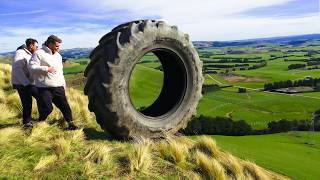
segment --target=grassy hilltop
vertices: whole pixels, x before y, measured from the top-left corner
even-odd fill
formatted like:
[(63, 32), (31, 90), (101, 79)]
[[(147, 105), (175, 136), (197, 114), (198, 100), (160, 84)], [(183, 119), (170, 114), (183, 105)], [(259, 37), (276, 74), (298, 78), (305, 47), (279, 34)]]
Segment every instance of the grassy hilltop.
[[(260, 179), (267, 179), (270, 173), (263, 170), (260, 166), (294, 179), (317, 179), (320, 175), (318, 169), (320, 165), (320, 133), (300, 132), (291, 132), (268, 135), (235, 137), (231, 136), (220, 136), (180, 138), (171, 138), (158, 142), (138, 139), (133, 142), (104, 141), (107, 137), (96, 123), (93, 115), (87, 109), (87, 99), (82, 94), (84, 78), (82, 74), (89, 59), (85, 58), (69, 59), (65, 65), (65, 74), (68, 85), (76, 89), (68, 88), (67, 92), (77, 125), (82, 127), (83, 131), (66, 132), (62, 130), (64, 124), (59, 121), (61, 114), (55, 109), (47, 123), (40, 123), (32, 130), (24, 130), (18, 127), (18, 121), (21, 117), (21, 108), (18, 95), (10, 88), (8, 76), (8, 66), (1, 65), (0, 102), (3, 111), (0, 115), (0, 133), (5, 135), (0, 140), (5, 146), (0, 146), (0, 172), (4, 172), (4, 177), (25, 176), (30, 179), (35, 177), (56, 178), (77, 178), (81, 179), (96, 178), (111, 178), (194, 179), (213, 177), (247, 179)], [(248, 45), (212, 47), (206, 47), (198, 49), (199, 55), (204, 64), (203, 71), (206, 85), (216, 85), (220, 87), (205, 93), (198, 107), (198, 114), (212, 117), (219, 116), (229, 117), (235, 120), (244, 120), (255, 129), (265, 128), (270, 121), (277, 121), (281, 119), (296, 120), (310, 120), (312, 112), (320, 108), (320, 91), (308, 92), (311, 87), (303, 87), (293, 88), (302, 91), (296, 94), (290, 94), (262, 91), (265, 83), (320, 77), (319, 60), (320, 40), (295, 44), (275, 43), (252, 43)], [(151, 104), (159, 94), (163, 79), (163, 75), (160, 64), (152, 54), (147, 54), (135, 68), (130, 81), (129, 89), (132, 102), (137, 109)], [(305, 68), (287, 69), (292, 64), (306, 64)], [(246, 88), (246, 93), (238, 93), (239, 87)], [(256, 162), (258, 166), (241, 159), (246, 159)], [(34, 109), (32, 117), (37, 117), (37, 113)], [(8, 58), (0, 62), (10, 63)], [(231, 156), (229, 152), (234, 153), (237, 157)], [(212, 155), (202, 155), (208, 153)]]
[[(171, 179), (284, 179), (287, 178), (265, 169), (251, 162), (240, 159), (223, 150), (216, 145), (215, 141), (208, 137), (201, 137), (194, 139), (170, 137), (156, 142), (146, 139), (136, 139), (131, 142), (108, 141), (106, 136), (97, 125), (94, 120), (94, 116), (87, 110), (87, 99), (80, 91), (68, 88), (67, 93), (75, 121), (82, 129), (73, 131), (63, 131), (64, 124), (61, 120), (61, 115), (56, 107), (46, 122), (39, 122), (31, 129), (22, 129), (19, 123), (21, 119), (21, 107), (17, 93), (12, 90), (10, 83), (10, 66), (0, 64), (0, 100), (1, 104), (0, 121), (0, 178), (9, 179), (103, 179), (116, 179), (121, 178), (130, 179), (134, 178)], [(35, 119), (38, 113), (34, 107), (32, 115)]]

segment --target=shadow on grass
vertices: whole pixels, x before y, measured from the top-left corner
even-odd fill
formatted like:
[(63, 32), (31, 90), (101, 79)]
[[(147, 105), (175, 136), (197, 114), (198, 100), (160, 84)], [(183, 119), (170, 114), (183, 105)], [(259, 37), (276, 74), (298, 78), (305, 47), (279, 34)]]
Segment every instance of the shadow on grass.
[(0, 124), (0, 129), (11, 127), (20, 127), (22, 126), (18, 123), (11, 123), (9, 124)]
[(110, 135), (103, 131), (98, 131), (94, 128), (84, 128), (83, 131), (85, 135), (87, 140), (112, 140), (112, 137)]

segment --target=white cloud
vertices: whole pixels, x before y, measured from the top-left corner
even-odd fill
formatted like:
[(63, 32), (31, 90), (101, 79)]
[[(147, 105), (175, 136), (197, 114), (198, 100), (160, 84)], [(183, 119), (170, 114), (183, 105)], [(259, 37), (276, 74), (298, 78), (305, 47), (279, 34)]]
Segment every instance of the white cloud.
[(302, 17), (288, 18), (255, 18), (249, 17), (235, 18), (231, 17), (219, 19), (213, 19), (214, 23), (209, 23), (201, 22), (190, 24), (180, 26), (185, 31), (190, 33), (192, 39), (197, 40), (229, 40), (244, 39), (262, 37), (282, 36), (291, 35), (303, 34), (316, 33), (320, 33), (320, 26), (319, 24), (320, 20), (318, 14), (313, 14), (306, 16)]
[[(84, 24), (79, 24), (74, 27), (48, 28), (2, 28), (3, 35), (0, 31), (0, 37), (2, 37), (0, 40), (0, 52), (6, 52), (13, 51), (19, 46), (25, 42), (26, 38), (34, 38), (38, 40), (39, 44), (43, 43), (49, 35), (54, 34), (60, 37), (63, 41), (61, 49), (66, 49), (78, 47), (94, 47), (98, 45), (98, 41), (102, 36), (110, 31), (108, 28), (100, 25), (86, 23)], [(11, 34), (9, 36), (3, 34)]]
[[(316, 33), (320, 33), (320, 18), (319, 14), (307, 14), (301, 17), (255, 17), (243, 15), (243, 12), (256, 8), (281, 5), (295, 0), (199, 0), (195, 1), (177, 0), (159, 0), (155, 1), (147, 0), (116, 0), (93, 0), (89, 1), (75, 0), (68, 0), (73, 2), (73, 9), (80, 9), (76, 12), (66, 11), (61, 12), (66, 18), (69, 16), (76, 17), (80, 20), (77, 25), (71, 23), (59, 28), (36, 28), (36, 29), (25, 27), (21, 28), (13, 27), (3, 27), (0, 31), (0, 52), (10, 51), (22, 43), (28, 37), (33, 37), (38, 39), (40, 43), (44, 41), (47, 36), (51, 34), (56, 34), (63, 38), (63, 48), (84, 47), (92, 47), (97, 45), (99, 39), (111, 29), (111, 26), (115, 26), (119, 23), (150, 17), (158, 17), (172, 25), (176, 25), (183, 31), (190, 34), (192, 40), (229, 40), (277, 36)], [(36, 22), (44, 18), (48, 21), (58, 21), (53, 17), (38, 17), (33, 19)], [(102, 20), (106, 21), (106, 25), (100, 24)], [(9, 38), (6, 34), (10, 34)], [(117, 24), (110, 24), (115, 22)]]
[(46, 10), (33, 10), (31, 11), (16, 12), (4, 13), (0, 13), (0, 16), (8, 16), (19, 15), (23, 15), (36, 14), (46, 12)]
[[(136, 19), (142, 19), (145, 17), (156, 16), (168, 22), (169, 24), (176, 25), (185, 32), (190, 34), (193, 40), (227, 40), (240, 39), (286, 35), (292, 35), (310, 33), (320, 33), (320, 18), (319, 14), (312, 14), (301, 17), (258, 17), (252, 17), (240, 15), (243, 12), (256, 8), (266, 7), (280, 5), (290, 2), (295, 0), (206, 0), (191, 1), (179, 0), (164, 0), (160, 1), (140, 0), (130, 1), (132, 0), (120, 0), (116, 1), (110, 0), (92, 0), (79, 4), (92, 10), (91, 12), (106, 13), (111, 10), (122, 10), (125, 12), (114, 17), (116, 19), (124, 19), (124, 21), (130, 21)], [(72, 0), (75, 2), (79, 2), (79, 0)]]

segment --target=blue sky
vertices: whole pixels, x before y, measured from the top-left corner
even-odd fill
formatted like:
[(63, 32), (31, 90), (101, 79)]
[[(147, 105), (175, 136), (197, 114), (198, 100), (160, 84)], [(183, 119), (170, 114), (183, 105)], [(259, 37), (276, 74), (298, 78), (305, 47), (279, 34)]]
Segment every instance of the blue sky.
[(111, 30), (115, 26), (121, 23), (138, 19), (158, 19), (165, 20), (168, 24), (177, 25), (180, 30), (190, 34), (192, 40), (229, 40), (279, 36), (315, 33), (320, 33), (320, 23), (319, 0), (204, 0), (193, 1), (177, 0), (173, 1), (169, 0), (156, 1), (146, 0), (96, 0), (85, 1), (77, 0), (57, 0), (53, 1), (39, 0), (26, 1), (20, 0), (1, 0), (0, 9), (0, 52), (12, 51), (29, 37), (36, 38), (41, 43), (51, 34), (55, 34), (59, 36), (63, 39), (63, 44), (62, 48), (87, 47), (92, 47), (96, 46), (99, 38)]

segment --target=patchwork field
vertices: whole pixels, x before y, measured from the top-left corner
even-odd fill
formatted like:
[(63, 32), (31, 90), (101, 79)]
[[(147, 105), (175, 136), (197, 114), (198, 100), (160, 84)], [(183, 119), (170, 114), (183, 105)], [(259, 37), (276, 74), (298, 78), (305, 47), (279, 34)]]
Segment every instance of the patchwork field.
[(253, 127), (258, 129), (265, 128), (268, 122), (283, 119), (295, 120), (310, 119), (313, 111), (320, 107), (320, 99), (307, 98), (307, 97), (295, 95), (289, 95), (277, 93), (272, 93), (252, 91), (248, 91), (245, 93), (238, 93), (238, 89), (234, 88), (224, 88), (224, 89), (206, 94), (202, 99), (198, 107), (198, 114), (209, 116), (226, 116), (238, 120), (245, 120)]

